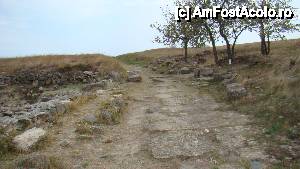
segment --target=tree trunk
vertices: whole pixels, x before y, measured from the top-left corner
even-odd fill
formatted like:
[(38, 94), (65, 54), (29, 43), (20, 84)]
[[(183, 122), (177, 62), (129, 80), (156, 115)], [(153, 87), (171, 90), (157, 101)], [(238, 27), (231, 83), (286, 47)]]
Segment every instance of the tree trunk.
[(232, 46), (231, 52), (232, 56), (232, 62), (235, 62), (235, 50), (236, 42), (234, 42)]
[(187, 62), (188, 56), (188, 41), (185, 41), (184, 44), (184, 51), (185, 49), (184, 54), (184, 61)]
[[(268, 53), (268, 49), (266, 41), (266, 32), (265, 28), (264, 21), (265, 20), (261, 19), (259, 21), (260, 30), (261, 46), (261, 53), (262, 55), (267, 56), (269, 52)], [(261, 4), (261, 5), (262, 10), (266, 4), (266, 2), (267, 1), (263, 0)]]
[(223, 31), (223, 28), (221, 24), (219, 27), (219, 31), (221, 36), (224, 40), (226, 43), (227, 51), (227, 55), (229, 61), (230, 58), (232, 62), (234, 58), (233, 57), (231, 49), (231, 45), (228, 39), (228, 38)]
[(214, 58), (215, 64), (218, 65), (219, 64), (218, 53), (217, 55), (217, 50), (214, 38), (211, 43), (212, 43)]
[(232, 52), (231, 45), (229, 41), (226, 36), (224, 37), (223, 37), (226, 43), (227, 50), (227, 54), (228, 60), (231, 59), (233, 61), (234, 58)]
[(267, 51), (266, 38), (265, 30), (263, 21), (261, 20), (259, 21), (260, 27), (260, 31), (261, 45), (261, 54), (265, 56), (267, 55)]
[(217, 64), (218, 66), (219, 63), (217, 51), (215, 39), (212, 32), (207, 24), (205, 24), (205, 28), (207, 31), (209, 35), (210, 40), (212, 45), (214, 58), (215, 64)]
[(270, 54), (271, 46), (270, 37), (271, 36), (267, 35), (267, 49), (266, 54), (269, 55)]

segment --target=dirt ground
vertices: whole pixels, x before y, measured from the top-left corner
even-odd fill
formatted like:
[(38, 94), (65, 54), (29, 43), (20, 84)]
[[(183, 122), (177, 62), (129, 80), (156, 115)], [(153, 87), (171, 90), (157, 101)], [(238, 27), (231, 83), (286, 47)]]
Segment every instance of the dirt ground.
[[(217, 102), (205, 92), (201, 92), (197, 89), (187, 85), (188, 75), (173, 76), (157, 75), (142, 68), (143, 81), (140, 83), (130, 83), (126, 85), (127, 91), (129, 96), (128, 103), (128, 112), (123, 115), (122, 122), (117, 125), (101, 127), (99, 131), (88, 137), (80, 136), (75, 132), (76, 124), (85, 114), (97, 111), (100, 103), (103, 98), (99, 97), (81, 107), (76, 111), (69, 115), (61, 118), (58, 125), (52, 128), (49, 132), (52, 141), (43, 149), (35, 153), (42, 153), (59, 157), (64, 161), (72, 168), (79, 169), (83, 168), (92, 169), (138, 169), (142, 168), (147, 169), (163, 169), (167, 168), (172, 169), (209, 169), (213, 168), (226, 169), (250, 168), (257, 169), (266, 167), (270, 161), (264, 150), (264, 145), (255, 141), (255, 135), (259, 134), (260, 129), (255, 126), (250, 117), (238, 113), (233, 111), (226, 111), (222, 110), (223, 105)], [(136, 67), (129, 67), (135, 70), (142, 69)]]

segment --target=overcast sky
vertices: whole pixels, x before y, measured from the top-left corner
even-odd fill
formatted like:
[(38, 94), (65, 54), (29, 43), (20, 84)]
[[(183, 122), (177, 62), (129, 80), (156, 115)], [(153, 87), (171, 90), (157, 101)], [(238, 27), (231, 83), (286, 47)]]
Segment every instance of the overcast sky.
[[(161, 11), (160, 7), (166, 5), (170, 0), (72, 0), (0, 0), (0, 57), (7, 57), (46, 54), (102, 53), (113, 56), (126, 53), (161, 47), (163, 46), (152, 42), (155, 36), (156, 32), (149, 27), (151, 23), (162, 20)], [(245, 33), (241, 38), (239, 43), (258, 41), (257, 34)], [(288, 35), (289, 38), (300, 38), (300, 33)], [(294, 6), (300, 9), (300, 4), (299, 0), (294, 0)]]

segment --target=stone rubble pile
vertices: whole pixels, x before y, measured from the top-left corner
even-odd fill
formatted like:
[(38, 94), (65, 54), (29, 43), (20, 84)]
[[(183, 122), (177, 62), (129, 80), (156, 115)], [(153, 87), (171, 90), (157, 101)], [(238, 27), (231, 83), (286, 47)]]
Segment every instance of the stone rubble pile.
[(49, 100), (51, 101), (44, 102), (40, 102), (30, 105), (26, 105), (23, 110), (15, 112), (5, 112), (0, 114), (0, 127), (4, 128), (8, 128), (12, 127), (17, 129), (19, 130), (23, 130), (29, 127), (34, 124), (35, 125), (41, 124), (44, 122), (51, 122), (53, 119), (55, 115), (65, 113), (69, 111), (69, 106), (70, 100)]
[(22, 71), (18, 72), (13, 75), (0, 75), (0, 86), (11, 85), (27, 85), (40, 86), (61, 85), (76, 83), (90, 83), (97, 82), (98, 80), (98, 72), (86, 71), (78, 71), (78, 70), (62, 72), (54, 71), (49, 71), (43, 70), (38, 72), (34, 71), (26, 70), (27, 71)]
[(226, 91), (228, 99), (232, 100), (239, 99), (239, 98), (247, 96), (247, 91), (245, 87), (241, 84), (236, 81), (236, 79), (238, 75), (229, 71), (230, 72), (225, 72), (221, 73), (213, 69), (213, 68), (206, 67), (204, 68), (196, 68), (194, 71), (194, 77), (198, 82), (202, 82), (198, 84), (202, 87), (207, 86), (210, 84), (208, 83), (213, 81), (217, 82), (220, 82), (224, 87)]
[(150, 65), (152, 71), (155, 71), (161, 74), (188, 74), (192, 73), (192, 72), (195, 67), (195, 66), (185, 62), (182, 57), (183, 56), (173, 56), (169, 57), (161, 57), (157, 59), (154, 60)]

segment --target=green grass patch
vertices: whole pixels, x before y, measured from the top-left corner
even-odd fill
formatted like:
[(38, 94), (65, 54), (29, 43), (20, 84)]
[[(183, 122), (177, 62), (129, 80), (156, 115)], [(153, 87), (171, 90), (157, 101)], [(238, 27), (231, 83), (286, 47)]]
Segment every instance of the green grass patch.
[(139, 55), (136, 53), (131, 53), (129, 54), (121, 55), (117, 57), (118, 60), (124, 63), (131, 65), (145, 66), (146, 65), (150, 63), (148, 62), (150, 62), (152, 58), (147, 57)]

